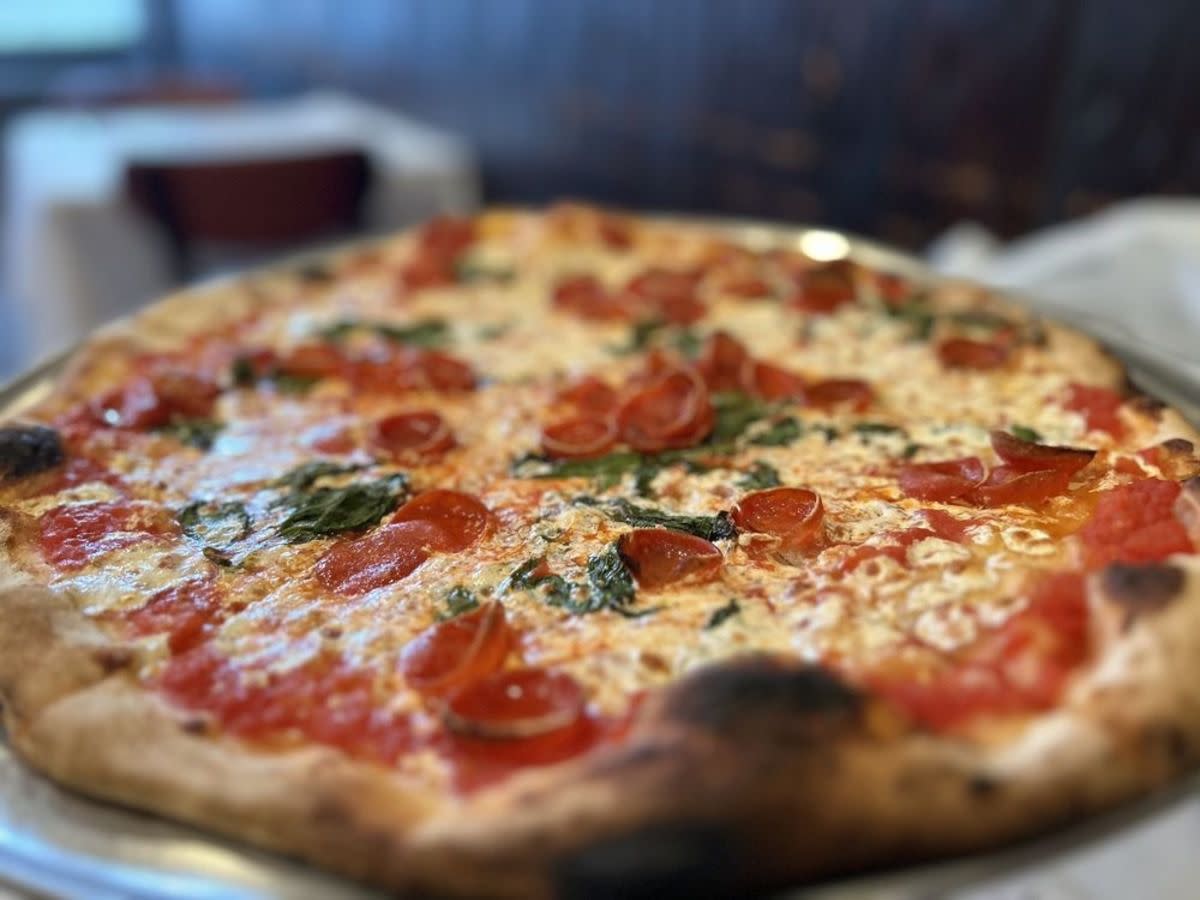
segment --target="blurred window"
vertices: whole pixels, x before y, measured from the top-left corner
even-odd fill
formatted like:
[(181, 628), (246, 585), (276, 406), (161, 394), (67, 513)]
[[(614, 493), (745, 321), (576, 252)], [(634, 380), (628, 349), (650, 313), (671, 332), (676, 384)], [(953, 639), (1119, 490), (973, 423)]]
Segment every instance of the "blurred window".
[(0, 0), (0, 55), (15, 55), (100, 52), (128, 49), (142, 40), (147, 29), (147, 16), (144, 0)]

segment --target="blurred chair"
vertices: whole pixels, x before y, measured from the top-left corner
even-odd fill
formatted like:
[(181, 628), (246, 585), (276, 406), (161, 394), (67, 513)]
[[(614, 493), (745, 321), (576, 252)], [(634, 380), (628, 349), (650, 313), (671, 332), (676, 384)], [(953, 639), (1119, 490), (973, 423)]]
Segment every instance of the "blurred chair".
[(180, 283), (201, 274), (198, 253), (208, 247), (246, 251), (251, 254), (338, 237), (361, 229), (363, 202), (370, 180), (370, 164), (362, 151), (347, 151), (281, 159), (192, 163), (130, 163), (125, 172), (125, 188), (132, 205), (159, 227), (167, 241), (173, 274)]

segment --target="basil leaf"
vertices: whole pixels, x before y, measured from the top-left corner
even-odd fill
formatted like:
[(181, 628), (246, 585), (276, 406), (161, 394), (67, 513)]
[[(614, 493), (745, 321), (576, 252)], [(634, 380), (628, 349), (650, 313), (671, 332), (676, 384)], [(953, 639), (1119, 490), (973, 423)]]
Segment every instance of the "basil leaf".
[(450, 339), (449, 324), (442, 318), (429, 318), (406, 325), (396, 325), (388, 323), (353, 320), (340, 320), (317, 330), (316, 335), (324, 339), (336, 341), (344, 339), (357, 332), (371, 332), (393, 342), (407, 345), (425, 347), (436, 347), (444, 344)]
[(266, 378), (279, 392), (287, 394), (304, 394), (321, 380), (316, 376), (292, 374), (284, 372), (274, 371)]
[(506, 593), (512, 590), (533, 590), (545, 587), (543, 598), (549, 605), (566, 608), (578, 613), (572, 600), (573, 587), (561, 576), (556, 574), (535, 575), (536, 570), (544, 564), (546, 557), (532, 557), (510, 574), (497, 589), (497, 593)]
[(904, 448), (901, 455), (903, 459), (911, 459), (921, 450), (921, 445), (916, 443), (909, 443)]
[(738, 487), (748, 490), (762, 490), (780, 486), (782, 482), (776, 469), (769, 464), (761, 460), (755, 460), (749, 469), (737, 483)]
[(1014, 323), (1004, 316), (985, 310), (963, 310), (948, 314), (948, 318), (956, 324), (964, 327), (992, 331), (1012, 327)]
[(750, 444), (758, 446), (785, 446), (789, 445), (801, 437), (804, 432), (802, 425), (794, 418), (789, 416), (779, 420), (749, 439)]
[(1042, 435), (1034, 429), (1026, 426), (1018, 425), (1012, 425), (1010, 428), (1011, 433), (1020, 440), (1032, 443), (1041, 443), (1043, 439)]
[(178, 419), (155, 429), (156, 433), (173, 438), (183, 443), (203, 451), (209, 450), (214, 442), (217, 435), (223, 427), (222, 423), (206, 419)]
[(691, 328), (681, 328), (676, 333), (672, 342), (676, 350), (688, 359), (695, 359), (700, 353), (704, 344), (704, 339)]
[(303, 491), (312, 486), (320, 477), (347, 474), (360, 470), (365, 467), (360, 464), (342, 464), (324, 460), (318, 460), (302, 464), (293, 469), (272, 483), (276, 486), (289, 488), (295, 491)]
[(455, 281), (462, 283), (491, 282), (504, 284), (510, 282), (516, 276), (513, 268), (491, 265), (466, 257), (458, 257), (453, 266)]
[(462, 585), (456, 585), (448, 591), (445, 598), (446, 613), (439, 615), (439, 619), (449, 619), (478, 608), (479, 604), (474, 593)]
[(363, 529), (374, 525), (395, 508), (400, 497), (406, 491), (407, 479), (402, 475), (396, 475), (373, 482), (358, 483), (336, 488), (318, 488), (306, 493), (297, 491), (285, 500), (292, 510), (278, 528), (278, 533), (293, 544), (348, 531)]
[(851, 428), (857, 433), (864, 436), (875, 434), (894, 434), (903, 433), (904, 429), (894, 425), (884, 423), (872, 422), (857, 422)]
[(737, 535), (728, 513), (722, 512), (714, 516), (691, 516), (671, 514), (645, 506), (639, 506), (621, 498), (604, 501), (585, 496), (575, 498), (574, 503), (601, 508), (609, 518), (636, 528), (647, 528), (660, 527), (694, 535), (710, 541), (725, 539)]
[(713, 611), (704, 627), (705, 631), (714, 629), (722, 624), (731, 617), (740, 613), (740, 607), (736, 599), (731, 598), (725, 605)]
[(915, 340), (927, 340), (932, 333), (936, 318), (934, 314), (925, 304), (923, 298), (898, 307), (887, 307), (887, 313), (890, 317), (909, 324), (911, 331), (911, 338)]
[(666, 323), (659, 319), (646, 319), (633, 323), (628, 340), (625, 344), (614, 346), (611, 350), (619, 355), (627, 355), (644, 350), (648, 347), (658, 333), (666, 327)]
[(243, 504), (235, 501), (217, 503), (197, 501), (186, 506), (178, 513), (177, 518), (184, 535), (208, 549), (225, 550), (230, 546), (248, 536), (251, 530), (251, 519)]
[(709, 439), (710, 444), (724, 444), (736, 440), (753, 424), (770, 414), (771, 408), (746, 394), (721, 392), (713, 394), (711, 400), (715, 415), (715, 421), (713, 431)]
[(635, 599), (635, 589), (632, 575), (614, 544), (603, 552), (588, 558), (587, 573), (589, 589), (589, 598), (585, 612), (608, 609), (627, 617), (637, 617), (651, 613), (657, 609), (635, 611), (630, 609)]

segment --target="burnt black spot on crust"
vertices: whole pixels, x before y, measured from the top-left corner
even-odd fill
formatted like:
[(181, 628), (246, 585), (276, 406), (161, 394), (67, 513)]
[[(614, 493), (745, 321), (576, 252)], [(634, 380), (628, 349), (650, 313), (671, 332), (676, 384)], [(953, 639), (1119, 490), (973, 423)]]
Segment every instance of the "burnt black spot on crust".
[(110, 673), (128, 667), (134, 660), (135, 656), (132, 650), (126, 647), (104, 647), (94, 651), (93, 658), (105, 673)]
[(1001, 785), (995, 778), (985, 775), (973, 775), (966, 783), (967, 791), (973, 797), (980, 800), (986, 799), (994, 796), (999, 792)]
[(1128, 374), (1126, 374), (1123, 387), (1128, 398), (1127, 405), (1138, 412), (1157, 420), (1167, 405), (1164, 401), (1148, 393), (1129, 378)]
[(1190, 455), (1194, 453), (1195, 448), (1192, 442), (1183, 438), (1171, 438), (1162, 442), (1160, 445), (1165, 451), (1173, 455)]
[(1154, 612), (1164, 607), (1182, 591), (1185, 578), (1183, 571), (1173, 566), (1159, 563), (1135, 565), (1117, 563), (1109, 566), (1102, 574), (1101, 589), (1105, 598), (1123, 610), (1125, 614), (1124, 626), (1129, 627), (1133, 621), (1145, 614)]
[(313, 262), (302, 266), (295, 270), (295, 277), (304, 282), (314, 284), (322, 284), (333, 280), (335, 274), (331, 267), (325, 264)]
[(63, 462), (64, 454), (60, 436), (56, 430), (41, 425), (19, 425), (0, 428), (0, 478), (13, 479), (25, 477), (51, 468)]
[(726, 665), (708, 667), (678, 684), (665, 698), (664, 713), (669, 720), (698, 727), (715, 733), (737, 737), (747, 726), (758, 731), (816, 733), (857, 717), (863, 701), (860, 694), (819, 666), (787, 664), (767, 658), (756, 658)]
[(554, 866), (555, 896), (568, 899), (583, 898), (590, 900), (674, 897), (711, 898), (734, 896), (738, 880), (731, 843), (725, 831), (712, 825), (657, 825), (591, 843), (560, 858)]

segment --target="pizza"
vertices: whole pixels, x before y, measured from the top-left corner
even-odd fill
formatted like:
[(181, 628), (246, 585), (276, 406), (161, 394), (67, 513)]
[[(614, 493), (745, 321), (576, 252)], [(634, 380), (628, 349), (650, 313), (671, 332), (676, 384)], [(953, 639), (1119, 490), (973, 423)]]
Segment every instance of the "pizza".
[(446, 219), (306, 265), (255, 273), (171, 297), (88, 340), (55, 383), (12, 412), (0, 431), (0, 686), (9, 743), (30, 766), (86, 794), (173, 817), (397, 891), (450, 896), (587, 896), (653, 889), (696, 895), (736, 894), (1000, 845), (1151, 792), (1188, 771), (1200, 754), (1200, 487), (1195, 432), (1176, 411), (1133, 389), (1118, 362), (1088, 338), (972, 285), (867, 265), (841, 242), (755, 229), (743, 234), (562, 203), (543, 211), (499, 210)]

